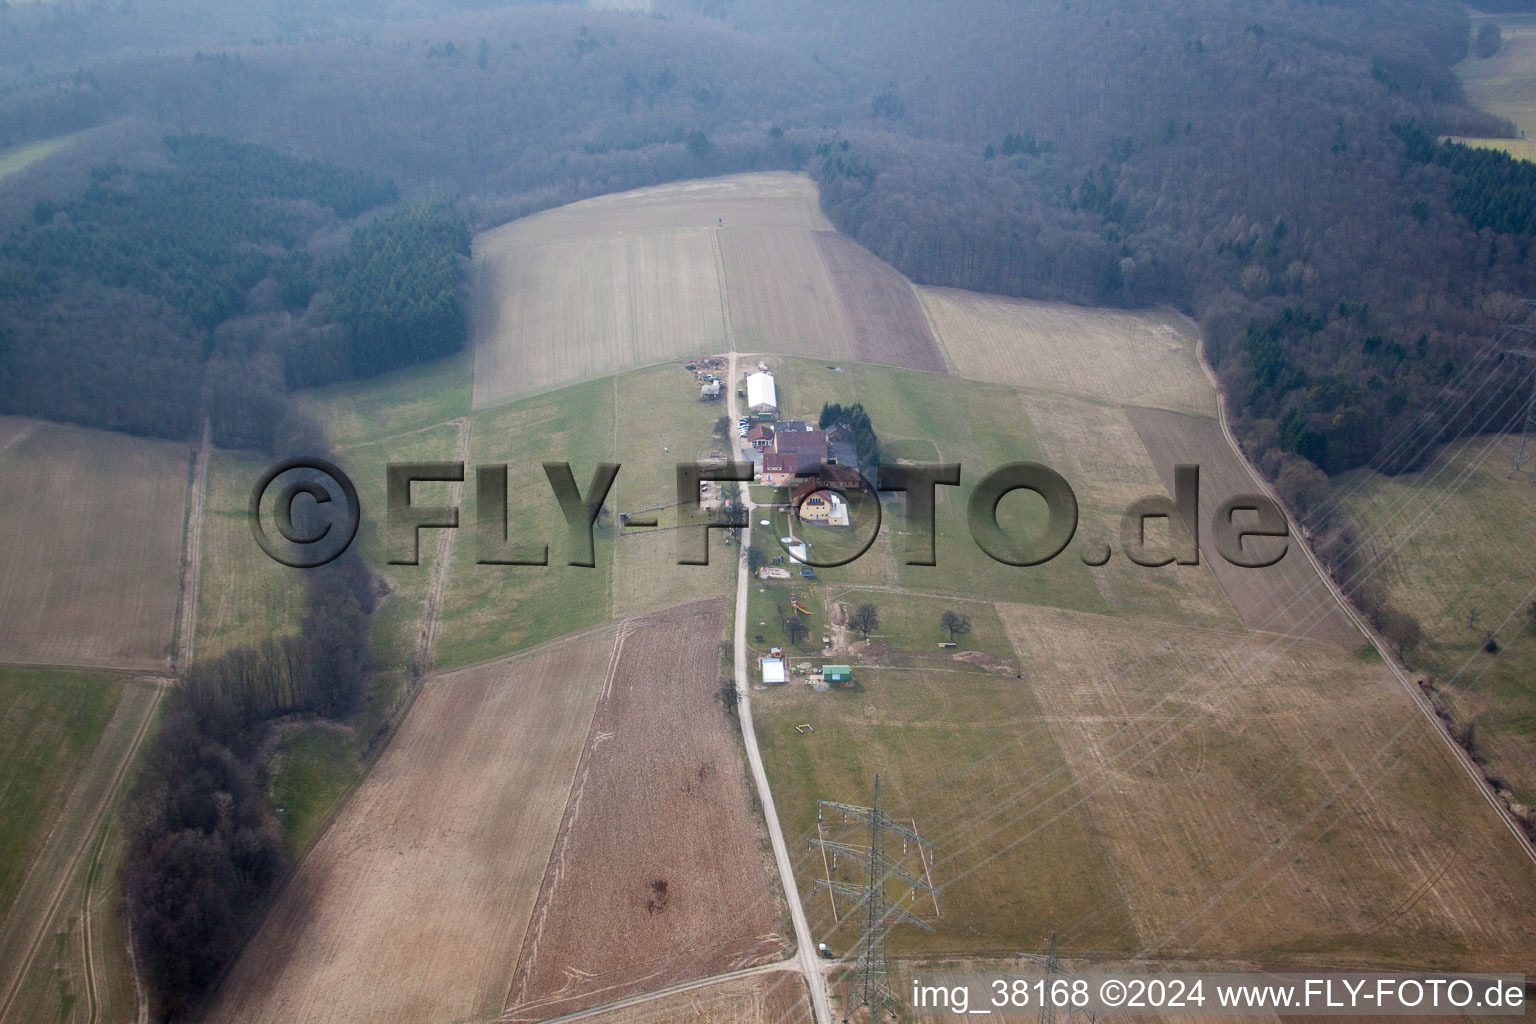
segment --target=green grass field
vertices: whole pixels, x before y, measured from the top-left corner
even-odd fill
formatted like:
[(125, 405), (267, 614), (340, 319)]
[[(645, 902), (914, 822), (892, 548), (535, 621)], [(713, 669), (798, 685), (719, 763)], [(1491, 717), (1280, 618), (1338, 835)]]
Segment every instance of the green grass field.
[[(458, 443), (458, 428), (452, 424), (443, 424), (349, 447), (338, 452), (339, 463), (355, 482), (363, 515), (356, 542), (363, 558), (382, 578), (388, 591), (377, 605), (372, 620), (371, 654), (376, 668), (393, 669), (410, 667), (430, 585), (430, 575), (437, 545), (438, 530), (421, 530), (419, 565), (390, 565), (386, 540), (386, 492), (387, 466), (392, 463), (453, 461)], [(427, 482), (412, 486), (412, 503), (418, 505), (441, 505), (447, 503), (449, 484)]]
[[(1458, 720), (1475, 724), (1477, 745), (1491, 758), (1493, 771), (1508, 783), (1521, 803), (1536, 801), (1536, 636), (1527, 613), (1536, 581), (1536, 558), (1526, 542), (1531, 533), (1531, 502), (1536, 486), (1526, 477), (1511, 479), (1507, 476), (1519, 440), (1513, 437), (1492, 437), (1450, 443), (1425, 470), (1390, 478), (1358, 470), (1339, 481), (1347, 510), (1380, 557), (1376, 571), (1387, 586), (1390, 601), (1419, 618), (1428, 640), (1413, 658), (1414, 664), (1432, 675), (1452, 701)], [(1495, 655), (1481, 650), (1488, 632), (1496, 631), (1501, 650)]]
[[(735, 565), (734, 550), (722, 544), (723, 534), (711, 536), (711, 564), (705, 567), (676, 565), (675, 464), (705, 459), (717, 448), (711, 434), (722, 407), (697, 401), (697, 387), (679, 365), (668, 364), (581, 384), (476, 413), (472, 419), (471, 463), (508, 465), (509, 536), (549, 545), (548, 566), (478, 565), (473, 486), (467, 485), (437, 647), (437, 663), (443, 667), (474, 664), (611, 619), (640, 614), (729, 590)], [(569, 462), (578, 487), (585, 491), (599, 462), (614, 462), (621, 466), (606, 504), (611, 513), (597, 523), (594, 568), (570, 566), (565, 522), (541, 465), (544, 461)], [(656, 531), (626, 530), (616, 539), (615, 512), (654, 510), (660, 524)]]
[(473, 356), (466, 352), (443, 360), (370, 379), (306, 391), (301, 398), (301, 405), (319, 419), (332, 446), (339, 448), (374, 443), (382, 439), (439, 425), (469, 414)]
[(216, 451), (210, 461), (204, 510), (203, 536), (198, 593), (196, 658), (214, 658), (230, 649), (296, 633), (305, 602), (304, 570), (283, 566), (269, 558), (254, 542), (248, 519), (249, 492), (270, 463), (262, 457), (240, 453)]
[[(798, 880), (826, 877), (821, 852), (807, 850), (806, 839), (815, 837), (818, 799), (867, 805), (874, 774), (880, 772), (883, 806), (898, 817), (914, 819), (919, 833), (947, 843), (934, 866), (934, 879), (943, 892), (933, 935), (911, 927), (895, 929), (889, 942), (894, 955), (1006, 952), (1041, 947), (1061, 921), (1085, 922), (1073, 949), (1117, 952), (1132, 949), (1135, 939), (1109, 863), (1094, 836), (1075, 787), (1069, 785), (1004, 824), (1005, 838), (989, 837), (981, 863), (955, 832), (965, 809), (1001, 799), (1062, 758), (1028, 685), (959, 664), (943, 669), (855, 668), (855, 688), (818, 694), (795, 682), (754, 696), (758, 736)], [(856, 925), (834, 925), (825, 893), (806, 900), (813, 936), (839, 950), (852, 947)], [(845, 862), (833, 878), (856, 882)], [(915, 913), (931, 915), (931, 904), (918, 903)], [(813, 725), (813, 733), (797, 732), (799, 724)]]
[(276, 755), (277, 767), (271, 782), (271, 797), (274, 807), (278, 808), (289, 853), (298, 856), (312, 845), (335, 808), (362, 775), (356, 738), (350, 731), (316, 725), (294, 729), (283, 736)]
[(119, 676), (81, 671), (52, 671), (0, 666), (0, 788), (0, 869), (0, 920), (13, 901), (24, 876), (80, 770), (86, 762), (123, 692)]

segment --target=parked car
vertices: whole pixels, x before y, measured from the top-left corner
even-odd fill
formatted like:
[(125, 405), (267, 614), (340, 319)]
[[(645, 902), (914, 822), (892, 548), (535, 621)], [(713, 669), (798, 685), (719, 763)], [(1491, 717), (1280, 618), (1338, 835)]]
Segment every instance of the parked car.
[(805, 578), (810, 579), (815, 577), (815, 572), (813, 568), (806, 566), (801, 569), (800, 575)]

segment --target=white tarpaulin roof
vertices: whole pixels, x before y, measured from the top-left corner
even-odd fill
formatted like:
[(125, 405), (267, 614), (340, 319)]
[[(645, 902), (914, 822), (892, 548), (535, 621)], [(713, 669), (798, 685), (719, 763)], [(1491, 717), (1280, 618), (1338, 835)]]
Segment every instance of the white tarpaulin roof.
[(747, 404), (749, 409), (755, 409), (761, 405), (777, 409), (776, 390), (775, 381), (771, 373), (764, 372), (751, 373), (746, 377), (747, 393)]
[(773, 658), (763, 658), (761, 661), (763, 681), (765, 684), (786, 683), (785, 667), (783, 659)]

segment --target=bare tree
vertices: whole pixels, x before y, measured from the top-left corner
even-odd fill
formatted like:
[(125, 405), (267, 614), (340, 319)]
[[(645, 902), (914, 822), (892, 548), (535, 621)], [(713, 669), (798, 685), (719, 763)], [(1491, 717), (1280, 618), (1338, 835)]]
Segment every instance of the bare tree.
[(1380, 615), (1382, 633), (1395, 648), (1400, 658), (1406, 658), (1409, 652), (1416, 650), (1423, 641), (1423, 632), (1421, 624), (1414, 616), (1390, 605), (1382, 609)]
[(780, 623), (790, 643), (798, 647), (809, 634), (809, 628), (796, 612), (791, 611), (786, 613), (782, 604), (779, 608), (779, 615)]
[(879, 627), (879, 617), (877, 607), (871, 603), (860, 604), (847, 621), (850, 627), (859, 631), (866, 641), (870, 632)]
[(941, 629), (945, 630), (951, 643), (957, 642), (957, 638), (962, 638), (972, 633), (972, 624), (967, 616), (950, 609), (942, 613), (940, 621)]

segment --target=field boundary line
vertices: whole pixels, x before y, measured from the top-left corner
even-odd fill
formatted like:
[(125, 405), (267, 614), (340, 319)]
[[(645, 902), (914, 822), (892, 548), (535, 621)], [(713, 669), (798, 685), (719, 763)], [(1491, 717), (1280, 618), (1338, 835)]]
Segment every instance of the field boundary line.
[(0, 445), (0, 455), (4, 454), (27, 438), (35, 431), (36, 423), (28, 419), (19, 431)]
[[(798, 970), (795, 956), (785, 960), (743, 968), (638, 994), (609, 1003), (542, 1020), (538, 1024), (564, 1024), (639, 1005), (665, 997), (711, 987), (732, 981), (759, 975), (776, 973), (797, 974)], [(504, 1015), (497, 1021), (509, 1021), (511, 1017)]]
[[(556, 859), (560, 852), (562, 839), (568, 839), (568, 826), (579, 809), (580, 795), (576, 788), (590, 762), (595, 745), (602, 706), (611, 693), (625, 644), (633, 629), (629, 619), (617, 622), (608, 662), (601, 687), (592, 705), (591, 717), (583, 735), (581, 753), (567, 783), (559, 821), (551, 838), (540, 879), (539, 890), (531, 907), (502, 1003), (502, 1018), (513, 1012), (514, 991), (520, 984), (527, 986), (527, 977), (522, 975), (523, 964), (531, 964), (538, 947), (538, 932), (542, 927), (541, 912), (547, 916), (552, 892), (545, 885), (556, 866)], [(577, 800), (577, 808), (572, 806), (572, 799)]]
[(151, 679), (159, 681), (173, 681), (176, 677), (160, 668), (139, 668), (128, 666), (102, 666), (77, 663), (68, 663), (15, 661), (0, 656), (0, 666), (12, 668), (68, 672), (84, 672), (120, 675), (138, 679)]
[[(711, 228), (711, 237), (716, 266), (718, 291), (720, 301), (726, 354), (735, 356), (737, 346), (729, 311), (728, 286), (720, 238), (720, 227)], [(737, 370), (736, 362), (732, 358), (729, 371), (731, 376), (728, 406), (731, 411), (729, 415), (735, 415), (734, 405), (735, 377)]]
[[(32, 965), (74, 882), (78, 880), (79, 871), (86, 853), (97, 839), (108, 813), (164, 697), (167, 687), (162, 679), (151, 682), (154, 692), (146, 704), (132, 736), (111, 772), (108, 783), (96, 797), (96, 804), (88, 813), (89, 819), (85, 840), (75, 847), (36, 924), (23, 954), (10, 967), (14, 972), (0, 1001), (0, 1020), (6, 1019)], [(59, 814), (62, 818), (76, 796), (89, 799), (80, 789), (85, 780), (83, 774), (77, 781)], [(24, 888), (46, 852), (46, 843), (22, 884)], [(22, 895), (20, 890), (10, 909), (13, 913)], [(118, 709), (131, 698), (125, 692)], [(9, 915), (5, 924), (12, 923)]]
[[(547, 648), (563, 642), (578, 638), (620, 625), (628, 620), (624, 618), (612, 619), (542, 641), (537, 644), (485, 660), (448, 668), (435, 668), (421, 679), (446, 677), (473, 670), (481, 669), (541, 652)], [(682, 603), (693, 603), (697, 598)]]
[(181, 566), (181, 577), (171, 645), (170, 665), (171, 675), (180, 675), (190, 670), (195, 651), (195, 634), (199, 572), (207, 474), (212, 451), (211, 438), (211, 416), (204, 415), (200, 443), (193, 455), (189, 473)]
[(926, 299), (920, 289), (902, 274), (916, 297), (933, 336), (947, 367), (945, 372), (958, 376), (964, 376), (959, 373), (959, 365), (950, 352)]
[[(438, 534), (429, 583), (423, 609), (423, 620), (413, 658), (413, 667), (417, 676), (422, 677), (430, 673), (434, 663), (434, 648), (440, 610), (454, 551), (458, 530), (440, 530)], [(468, 461), (472, 428), (470, 416), (466, 416), (450, 422), (458, 428), (454, 460), (462, 466)], [(462, 499), (463, 484), (462, 480), (449, 484), (449, 502), (456, 508)]]
[(540, 387), (521, 394), (511, 395), (481, 404), (473, 404), (467, 417), (527, 400), (610, 378), (614, 378), (657, 367), (683, 363), (722, 353), (701, 350), (693, 352), (623, 367), (597, 377), (587, 377), (545, 387)]
[(1424, 696), (1392, 655), (1390, 648), (1344, 595), (1334, 579), (1325, 571), (1289, 510), (1270, 486), (1247, 460), (1228, 425), (1225, 401), (1217, 377), (1205, 358), (1203, 333), (1197, 340), (1196, 356), (1216, 392), (1217, 420), (1225, 439), (1252, 479), (1283, 513), (1300, 549), (1346, 615), (1374, 647), (1394, 676), (1430, 724), (1432, 729), (1475, 785), (1478, 791), (1517, 841), (1527, 857), (1536, 863), (1536, 846), (1494, 792), (1486, 777), (1470, 756), (1449, 734), (1444, 724)]

